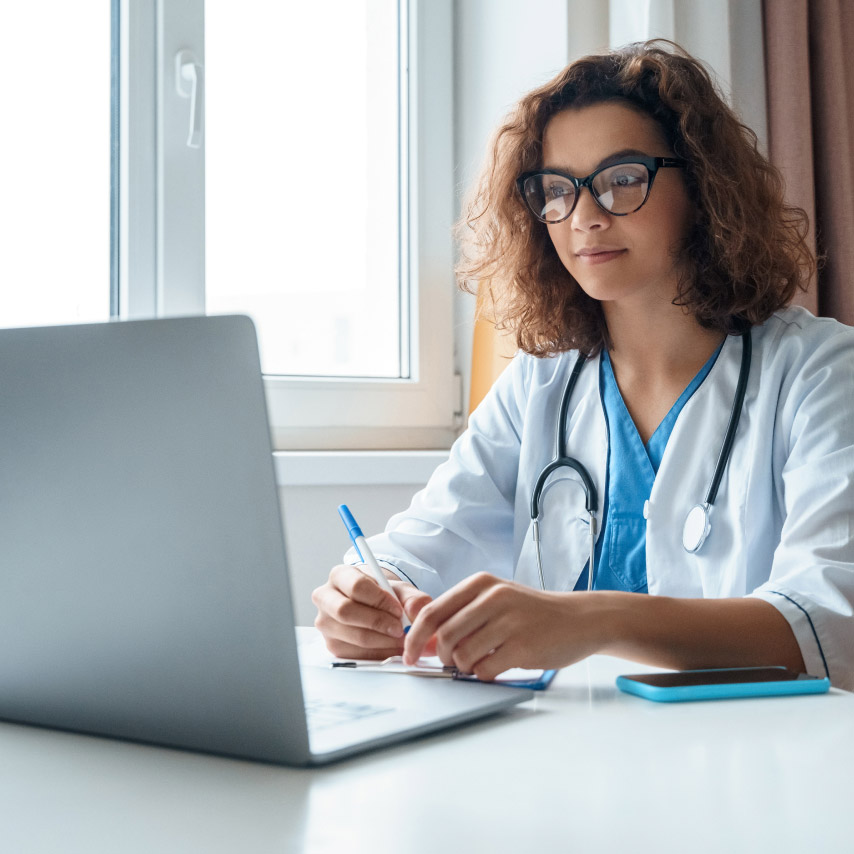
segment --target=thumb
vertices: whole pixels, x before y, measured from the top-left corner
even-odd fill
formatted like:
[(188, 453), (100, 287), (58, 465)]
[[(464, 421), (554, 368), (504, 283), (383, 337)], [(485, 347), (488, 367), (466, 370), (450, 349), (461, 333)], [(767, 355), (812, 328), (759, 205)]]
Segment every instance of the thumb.
[(396, 591), (400, 601), (408, 618), (413, 621), (417, 615), (432, 599), (429, 595), (410, 585), (404, 585)]

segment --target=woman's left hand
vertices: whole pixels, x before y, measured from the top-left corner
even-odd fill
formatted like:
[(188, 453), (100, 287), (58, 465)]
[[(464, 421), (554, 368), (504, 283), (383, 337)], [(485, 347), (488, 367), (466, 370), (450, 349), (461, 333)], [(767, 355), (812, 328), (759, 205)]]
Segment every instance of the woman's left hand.
[(484, 573), (476, 573), (422, 608), (406, 637), (403, 659), (410, 665), (416, 662), (435, 634), (436, 653), (445, 665), (452, 665), (487, 682), (511, 667), (547, 669), (564, 667), (597, 651), (596, 626), (588, 610), (593, 598), (582, 594), (543, 592)]

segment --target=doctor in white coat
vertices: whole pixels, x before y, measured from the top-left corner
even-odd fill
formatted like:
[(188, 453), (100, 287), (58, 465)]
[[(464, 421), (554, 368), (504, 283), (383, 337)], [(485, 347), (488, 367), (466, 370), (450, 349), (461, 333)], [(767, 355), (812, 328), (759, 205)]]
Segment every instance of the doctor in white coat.
[[(382, 658), (403, 652), (409, 662), (433, 647), (444, 661), (488, 680), (509, 667), (561, 667), (594, 653), (609, 653), (669, 668), (775, 665), (830, 678), (835, 686), (854, 689), (854, 329), (786, 305), (814, 263), (804, 243), (805, 216), (784, 204), (781, 178), (756, 150), (755, 139), (721, 100), (701, 65), (672, 45), (646, 44), (578, 61), (545, 86), (525, 97), (497, 135), (492, 158), (463, 222), (467, 237), (460, 279), (490, 280), (499, 320), (515, 330), (521, 351), (471, 418), (468, 428), (423, 491), (370, 542), (398, 594), (387, 594), (348, 557), (314, 593), (318, 626), (335, 655)], [(695, 505), (704, 505), (699, 536), (684, 524)], [(575, 462), (540, 476), (557, 455)], [(414, 623), (405, 639), (399, 620), (404, 609)], [(563, 409), (568, 379), (576, 365), (580, 371)], [(720, 453), (732, 426), (732, 446)]]

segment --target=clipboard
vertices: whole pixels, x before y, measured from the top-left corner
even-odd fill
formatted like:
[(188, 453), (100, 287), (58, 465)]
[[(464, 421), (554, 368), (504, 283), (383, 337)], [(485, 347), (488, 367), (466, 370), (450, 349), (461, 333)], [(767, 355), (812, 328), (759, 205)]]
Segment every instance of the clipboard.
[[(394, 656), (382, 661), (336, 661), (331, 663), (331, 668), (358, 669), (373, 672), (381, 672), (414, 676), (424, 678), (448, 678), (461, 681), (482, 682), (475, 675), (462, 673), (457, 667), (444, 665), (437, 656), (422, 658), (414, 665), (406, 665), (401, 656)], [(493, 680), (482, 684), (497, 684), (508, 687), (517, 687), (532, 690), (545, 690), (555, 677), (557, 670), (547, 670), (512, 668), (500, 674)]]
[[(486, 682), (482, 684), (498, 684), (508, 687), (517, 687), (532, 690), (544, 690), (548, 688), (557, 673), (557, 669), (539, 670), (532, 670), (520, 668), (515, 668), (498, 675), (492, 682)], [(464, 681), (482, 682), (472, 674), (458, 674), (454, 678)]]

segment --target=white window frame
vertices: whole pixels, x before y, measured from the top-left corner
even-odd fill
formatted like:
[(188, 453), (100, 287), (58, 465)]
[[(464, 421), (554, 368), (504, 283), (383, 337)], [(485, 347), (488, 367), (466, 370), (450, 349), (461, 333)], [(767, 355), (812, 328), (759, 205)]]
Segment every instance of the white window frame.
[[(404, 207), (409, 236), (401, 269), (408, 270), (410, 288), (403, 288), (402, 351), (411, 354), (411, 378), (394, 380), (281, 377), (264, 377), (275, 449), (388, 449), (449, 447), (458, 432), (461, 405), (459, 381), (454, 374), (453, 334), (454, 254), (451, 230), (455, 211), (453, 129), (453, 0), (409, 0), (404, 30), (408, 45), (408, 149), (401, 153), (409, 178), (409, 195)], [(122, 319), (204, 313), (204, 135), (199, 148), (187, 147), (190, 102), (176, 93), (175, 55), (184, 50), (204, 68), (204, 0), (121, 0), (120, 171), (119, 315)]]

